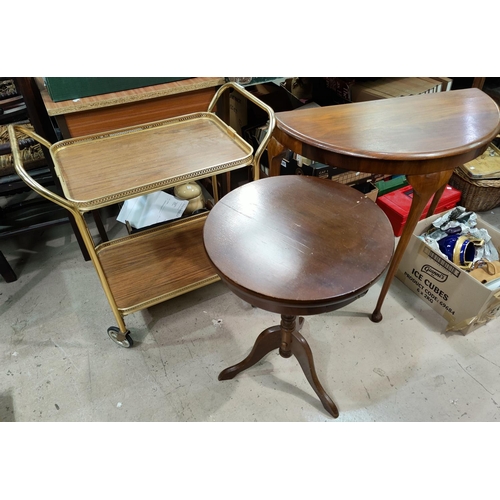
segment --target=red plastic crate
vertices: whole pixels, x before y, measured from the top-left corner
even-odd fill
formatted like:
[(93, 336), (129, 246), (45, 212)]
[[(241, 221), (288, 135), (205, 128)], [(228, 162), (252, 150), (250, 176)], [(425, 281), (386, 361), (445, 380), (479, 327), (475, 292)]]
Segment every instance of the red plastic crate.
[[(413, 186), (407, 186), (379, 197), (376, 202), (381, 209), (385, 212), (391, 223), (395, 236), (401, 235), (409, 213), (413, 197)], [(435, 211), (435, 215), (453, 208), (459, 203), (461, 196), (461, 192), (451, 186), (447, 185), (439, 202)], [(432, 201), (432, 198), (427, 204), (419, 220), (421, 220), (427, 217), (427, 212)]]

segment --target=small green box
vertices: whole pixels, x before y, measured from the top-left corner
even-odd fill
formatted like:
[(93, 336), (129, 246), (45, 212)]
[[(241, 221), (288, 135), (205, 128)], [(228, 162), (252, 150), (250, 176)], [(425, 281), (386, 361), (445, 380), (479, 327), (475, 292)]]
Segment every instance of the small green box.
[(45, 81), (48, 93), (54, 102), (69, 100), (109, 93), (172, 82), (186, 79), (191, 77), (45, 77)]
[(378, 189), (378, 197), (379, 197), (408, 185), (408, 182), (405, 175), (401, 175), (393, 177), (389, 180), (385, 181), (386, 180), (378, 181), (375, 184)]

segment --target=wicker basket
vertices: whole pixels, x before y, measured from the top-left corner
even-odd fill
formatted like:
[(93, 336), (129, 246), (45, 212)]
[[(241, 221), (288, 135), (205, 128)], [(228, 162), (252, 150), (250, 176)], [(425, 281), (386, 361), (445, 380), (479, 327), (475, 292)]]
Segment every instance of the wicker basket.
[(462, 192), (460, 204), (468, 210), (480, 212), (490, 210), (500, 205), (500, 179), (495, 179), (481, 180), (468, 178), (466, 174), (462, 172), (460, 168), (456, 168), (448, 184)]
[[(16, 132), (16, 136), (22, 141), (24, 140), (24, 144), (20, 144), (21, 150), (21, 158), (27, 170), (46, 165), (46, 161), (40, 144), (23, 134)], [(14, 162), (12, 154), (0, 154), (0, 177), (15, 174)], [(4, 144), (9, 142), (7, 125), (0, 125), (0, 144)], [(33, 130), (32, 124), (25, 124), (26, 127)]]

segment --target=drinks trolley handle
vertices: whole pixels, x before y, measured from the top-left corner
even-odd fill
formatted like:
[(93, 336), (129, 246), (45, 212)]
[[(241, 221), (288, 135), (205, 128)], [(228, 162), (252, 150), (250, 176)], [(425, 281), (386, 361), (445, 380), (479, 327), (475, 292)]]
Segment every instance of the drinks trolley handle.
[(9, 138), (16, 172), (19, 176), (30, 188), (41, 196), (53, 202), (66, 209), (73, 215), (79, 231), (95, 267), (104, 290), (110, 304), (111, 308), (119, 327), (113, 326), (109, 327), (107, 331), (108, 335), (114, 342), (123, 347), (132, 347), (133, 341), (117, 306), (104, 274), (104, 271), (97, 255), (90, 232), (85, 222), (82, 214), (74, 204), (68, 200), (47, 189), (35, 181), (25, 170), (23, 164), (16, 135), (16, 131), (23, 133), (37, 141), (49, 150), (52, 144), (31, 130), (21, 125), (14, 125), (10, 124), (8, 127)]
[(263, 102), (254, 95), (239, 84), (234, 82), (227, 82), (218, 89), (211, 102), (208, 108), (208, 113), (215, 113), (217, 103), (221, 97), (228, 90), (235, 91), (248, 101), (260, 108), (268, 115), (267, 129), (260, 143), (255, 151), (252, 162), (253, 174), (253, 180), (258, 180), (260, 176), (260, 160), (267, 147), (276, 123), (274, 112), (272, 108)]

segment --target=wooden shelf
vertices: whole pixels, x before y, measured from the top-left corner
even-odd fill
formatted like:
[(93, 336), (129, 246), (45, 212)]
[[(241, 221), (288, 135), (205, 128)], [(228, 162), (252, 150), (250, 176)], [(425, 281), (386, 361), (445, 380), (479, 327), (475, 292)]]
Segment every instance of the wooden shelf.
[(193, 217), (101, 244), (96, 249), (117, 306), (123, 314), (128, 314), (220, 280), (208, 259), (201, 241), (203, 228), (207, 213)]

